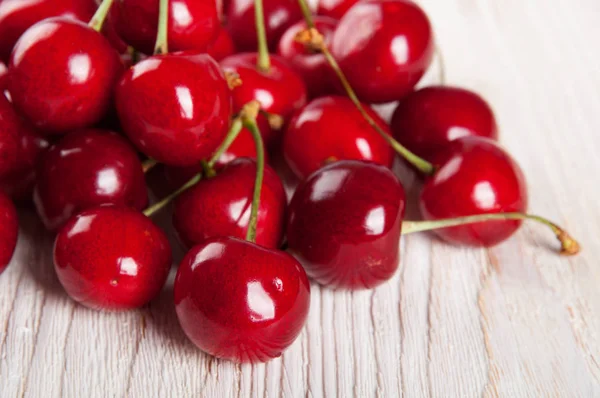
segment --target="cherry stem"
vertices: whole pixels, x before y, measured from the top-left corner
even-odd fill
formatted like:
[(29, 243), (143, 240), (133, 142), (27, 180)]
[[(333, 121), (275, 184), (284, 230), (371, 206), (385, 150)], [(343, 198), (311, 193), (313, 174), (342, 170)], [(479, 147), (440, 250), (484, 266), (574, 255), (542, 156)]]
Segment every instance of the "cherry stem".
[(209, 167), (213, 168), (216, 163), (223, 154), (231, 145), (239, 135), (243, 127), (243, 123), (240, 117), (236, 117), (233, 122), (224, 140), (216, 150), (211, 158), (207, 163)]
[(439, 76), (438, 76), (440, 81), (439, 84), (444, 85), (446, 84), (447, 77), (446, 76), (446, 72), (445, 61), (442, 53), (440, 47), (436, 45), (435, 50), (438, 59), (439, 67)]
[(258, 51), (257, 67), (260, 71), (264, 72), (268, 72), (270, 69), (270, 60), (268, 47), (266, 34), (264, 14), (263, 7), (263, 0), (254, 0), (255, 10), (255, 24), (257, 33)]
[(160, 0), (159, 7), (159, 15), (157, 37), (154, 52), (155, 55), (168, 54), (168, 30), (169, 8), (169, 0)]
[(556, 236), (561, 245), (560, 254), (567, 255), (572, 255), (577, 254), (580, 250), (580, 244), (563, 229), (554, 223), (540, 216), (514, 212), (508, 212), (502, 213), (484, 214), (447, 219), (424, 221), (404, 221), (402, 224), (402, 235), (418, 232), (457, 226), (481, 222), (496, 220), (532, 220), (543, 224), (549, 227)]
[(143, 211), (144, 216), (150, 217), (168, 205), (172, 201), (182, 193), (196, 184), (201, 180), (203, 174), (198, 173), (182, 186), (178, 189), (160, 201), (149, 207)]
[(93, 16), (88, 25), (93, 29), (99, 32), (101, 31), (109, 11), (112, 5), (114, 0), (103, 0), (102, 2)]
[[(337, 62), (329, 50), (327, 45), (324, 40), (322, 35), (315, 27), (309, 7), (305, 0), (298, 0), (301, 9), (308, 29), (307, 35), (308, 41), (312, 41), (313, 47), (318, 48), (322, 53), (342, 84), (348, 96), (364, 118), (394, 150), (421, 172), (427, 175), (432, 175), (435, 171), (434, 166), (429, 162), (413, 153), (384, 131), (366, 111)], [(305, 31), (299, 34), (304, 35)], [(301, 41), (306, 40), (303, 37)]]
[(153, 159), (150, 158), (142, 162), (142, 168), (144, 173), (146, 173), (150, 170), (157, 165), (157, 161)]

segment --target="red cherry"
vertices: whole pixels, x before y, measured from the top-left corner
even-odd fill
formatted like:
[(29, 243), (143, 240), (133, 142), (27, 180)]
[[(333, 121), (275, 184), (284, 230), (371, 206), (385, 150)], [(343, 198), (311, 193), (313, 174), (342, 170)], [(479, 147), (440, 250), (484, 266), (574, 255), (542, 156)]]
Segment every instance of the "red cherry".
[(90, 20), (96, 10), (96, 5), (95, 0), (5, 0), (0, 2), (0, 60), (8, 61), (12, 50), (17, 41), (25, 31), (38, 22), (50, 17), (59, 16), (67, 17), (86, 22)]
[(147, 193), (141, 164), (134, 150), (125, 139), (113, 132), (92, 129), (72, 132), (50, 148), (41, 158), (37, 168), (37, 181), (34, 194), (34, 200), (39, 214), (46, 227), (51, 230), (59, 228), (72, 216), (84, 210), (106, 204), (113, 204), (141, 210), (147, 206)]
[[(215, 177), (202, 180), (179, 196), (174, 203), (173, 224), (182, 242), (189, 247), (214, 237), (227, 236), (243, 239), (246, 235), (249, 223), (256, 173), (256, 162), (247, 158), (240, 158), (231, 163)], [(267, 248), (278, 248), (282, 242), (283, 226), (287, 201), (283, 184), (275, 172), (266, 165), (258, 212), (256, 243)]]
[[(461, 217), (471, 215), (504, 212), (525, 212), (527, 208), (527, 189), (522, 171), (510, 155), (492, 140), (475, 136), (468, 136), (451, 141), (444, 151), (439, 152), (437, 157), (438, 171), (425, 182), (420, 199), (420, 206), (423, 216), (427, 220)], [(444, 239), (452, 243), (485, 246), (494, 245), (506, 239), (516, 231), (521, 224), (522, 220), (504, 220), (500, 221), (490, 221), (437, 230), (434, 232)]]
[[(228, 28), (235, 43), (239, 51), (256, 51), (258, 45), (255, 24), (255, 15), (254, 0), (231, 0), (228, 10)], [(263, 0), (263, 8), (266, 34), (269, 48), (274, 51), (280, 38), (288, 27), (302, 19), (302, 15), (301, 10), (296, 0)]]
[(37, 127), (49, 134), (63, 133), (95, 124), (106, 114), (112, 100), (112, 88), (120, 75), (123, 67), (120, 58), (107, 39), (84, 23), (66, 18), (51, 18), (38, 23), (25, 32), (16, 45), (12, 55), (9, 70), (9, 90), (15, 107)]
[(227, 57), (236, 53), (235, 45), (232, 38), (228, 31), (224, 28), (220, 28), (217, 37), (213, 42), (208, 45), (205, 52), (211, 56), (218, 62)]
[(341, 19), (346, 12), (355, 4), (360, 0), (318, 0), (317, 7), (317, 14), (337, 19)]
[[(217, 37), (220, 25), (218, 17), (216, 0), (169, 0), (168, 45), (170, 51), (202, 50)], [(119, 35), (131, 46), (145, 54), (152, 54), (157, 36), (159, 13), (159, 0), (118, 0), (114, 5), (110, 13), (110, 17)]]
[[(303, 21), (299, 21), (286, 30), (279, 42), (278, 48), (278, 52), (303, 79), (312, 98), (335, 92), (336, 85), (333, 83), (335, 78), (331, 69), (323, 54), (314, 52), (310, 47), (295, 40), (297, 34), (306, 29), (306, 23)], [(332, 18), (315, 16), (314, 19), (315, 26), (324, 37), (325, 44), (329, 45), (334, 31), (338, 21)]]
[(358, 3), (350, 9), (340, 21), (333, 35), (331, 51), (360, 99), (372, 103), (383, 103), (397, 100), (409, 93), (421, 78), (431, 63), (434, 51), (433, 33), (427, 16), (418, 5), (409, 0), (367, 0)]
[(395, 138), (412, 152), (432, 163), (436, 152), (442, 150), (454, 139), (466, 136), (481, 136), (496, 140), (498, 136), (496, 121), (492, 110), (486, 101), (478, 95), (470, 91), (456, 87), (434, 86), (418, 90), (408, 95), (400, 102), (393, 115), (391, 127)]
[(199, 163), (203, 159), (211, 155), (225, 137), (229, 124), (230, 112), (230, 92), (226, 81), (222, 74), (218, 65), (211, 57), (205, 54), (189, 55), (180, 54), (149, 57), (129, 69), (122, 77), (116, 89), (116, 107), (124, 131), (140, 151), (162, 163), (179, 166), (187, 166)]
[(266, 361), (279, 356), (298, 336), (307, 319), (310, 303), (310, 286), (304, 270), (293, 257), (284, 252), (267, 249), (252, 243), (234, 238), (222, 237), (211, 239), (193, 248), (186, 256), (179, 267), (174, 286), (176, 311), (183, 330), (193, 343), (202, 350), (214, 356), (238, 362), (251, 362)]
[(17, 213), (14, 205), (8, 196), (0, 192), (0, 274), (2, 273), (12, 259), (15, 250), (18, 237), (18, 224)]
[(4, 90), (7, 90), (8, 82), (8, 70), (6, 66), (3, 62), (0, 61), (0, 95), (3, 95)]
[[(348, 159), (369, 160), (391, 168), (394, 158), (394, 151), (386, 142), (364, 119), (361, 114), (347, 97), (335, 96), (316, 98), (294, 115), (288, 126), (284, 135), (283, 144), (284, 157), (292, 170), (297, 176), (303, 179), (321, 167), (329, 160), (343, 160)], [(366, 110), (383, 129), (390, 134), (387, 124), (370, 108), (364, 104)]]
[(310, 277), (326, 286), (350, 289), (372, 288), (391, 278), (399, 265), (399, 242), (405, 209), (405, 194), (402, 185), (388, 168), (369, 162), (349, 160), (332, 163), (319, 170), (298, 186), (290, 204), (287, 232), (289, 250), (302, 264)]
[[(291, 69), (283, 59), (277, 56), (270, 55), (271, 66), (269, 72), (263, 72), (257, 68), (257, 52), (231, 55), (220, 62), (224, 71), (238, 74), (242, 80), (242, 84), (232, 90), (233, 107), (235, 112), (239, 112), (244, 105), (252, 100), (258, 100), (261, 104), (261, 109), (269, 113), (278, 115), (286, 119), (290, 117), (293, 112), (306, 104), (307, 95), (304, 83), (299, 75)], [(265, 143), (268, 147), (276, 138), (270, 129), (264, 129), (264, 118), (260, 115), (258, 119)]]
[(146, 304), (160, 292), (167, 278), (171, 265), (171, 250), (166, 236), (151, 220), (135, 210), (110, 206), (86, 210), (69, 220), (57, 235), (54, 247), (54, 258), (55, 270), (62, 285), (70, 297), (89, 308), (109, 310), (123, 310), (137, 308)]

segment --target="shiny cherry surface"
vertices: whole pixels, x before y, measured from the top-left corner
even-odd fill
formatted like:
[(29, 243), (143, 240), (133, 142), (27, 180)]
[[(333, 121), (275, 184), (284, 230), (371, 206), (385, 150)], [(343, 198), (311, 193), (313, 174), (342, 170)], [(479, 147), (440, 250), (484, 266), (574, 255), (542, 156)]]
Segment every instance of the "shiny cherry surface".
[(317, 14), (328, 17), (337, 19), (341, 19), (346, 12), (355, 4), (360, 0), (318, 0), (317, 5)]
[(146, 304), (158, 294), (164, 285), (171, 267), (171, 249), (166, 236), (151, 220), (135, 210), (110, 206), (105, 206), (86, 210), (69, 220), (57, 235), (54, 246), (54, 263), (56, 272), (63, 287), (72, 299), (90, 308), (106, 310), (126, 310), (140, 307)]
[(209, 157), (222, 141), (227, 133), (231, 111), (229, 88), (218, 64), (207, 54), (190, 55), (176, 54), (172, 55), (150, 57), (140, 62), (128, 70), (122, 77), (116, 89), (116, 107), (124, 131), (140, 151), (162, 163), (178, 166), (187, 166), (199, 163), (203, 159)]
[(234, 238), (221, 237), (211, 239), (193, 248), (181, 262), (174, 285), (174, 295), (177, 315), (184, 332), (197, 347), (211, 355), (237, 362), (263, 362), (279, 356), (299, 335), (306, 321), (310, 304), (310, 286), (305, 272), (297, 261), (287, 253), (264, 248), (258, 245)]
[(436, 152), (444, 149), (451, 140), (466, 136), (478, 136), (490, 138), (496, 140), (498, 136), (497, 125), (492, 109), (486, 101), (474, 92), (456, 87), (438, 86), (431, 86), (413, 92), (408, 95), (400, 102), (393, 115), (391, 128), (395, 138), (412, 152), (429, 161), (433, 161)]
[(34, 192), (34, 200), (39, 215), (46, 227), (52, 231), (60, 227), (72, 216), (84, 210), (101, 205), (112, 204), (129, 207), (138, 210), (144, 209), (148, 201), (144, 175), (141, 164), (135, 151), (127, 141), (116, 133), (107, 131), (90, 129), (71, 133), (50, 148), (41, 158), (37, 168), (37, 181)]
[(434, 51), (433, 33), (428, 18), (418, 5), (409, 0), (367, 0), (358, 3), (349, 10), (340, 21), (332, 39), (331, 51), (354, 89), (361, 100), (370, 103), (383, 103), (398, 100), (411, 91), (421, 78), (431, 63)]
[(3, 91), (7, 90), (8, 84), (8, 69), (4, 63), (0, 61), (0, 95), (3, 95)]
[[(525, 179), (520, 168), (507, 152), (490, 139), (470, 136), (457, 139), (451, 142), (446, 149), (438, 154), (436, 162), (440, 166), (434, 176), (427, 180), (423, 187), (420, 199), (420, 207), (424, 219), (429, 220), (458, 217), (479, 214), (503, 212), (526, 212), (528, 199)], [(508, 221), (490, 221), (456, 227), (435, 230), (436, 234), (448, 242), (478, 246), (490, 246), (505, 240), (517, 230), (521, 223), (518, 219)]]
[[(278, 52), (303, 79), (311, 97), (317, 97), (335, 92), (336, 87), (333, 82), (336, 77), (333, 73), (323, 54), (315, 52), (308, 46), (295, 40), (297, 34), (306, 29), (306, 23), (303, 21), (299, 21), (286, 30), (279, 41), (278, 48)], [(338, 21), (329, 17), (317, 16), (314, 19), (315, 26), (324, 37), (325, 42), (328, 46)]]
[[(239, 51), (257, 51), (257, 35), (255, 27), (255, 15), (254, 0), (231, 0), (228, 9), (227, 19), (228, 23), (227, 26), (235, 43)], [(267, 41), (270, 50), (274, 51), (280, 38), (288, 27), (302, 19), (302, 14), (299, 6), (296, 0), (263, 0), (263, 8)]]
[(92, 17), (97, 7), (94, 0), (4, 0), (0, 2), (0, 60), (8, 61), (12, 50), (15, 44), (22, 34), (29, 28), (36, 23), (47, 18), (58, 16), (63, 16), (79, 20), (83, 22), (88, 22)]
[[(372, 161), (391, 168), (395, 156), (391, 147), (365, 120), (353, 104), (347, 97), (335, 96), (316, 98), (294, 115), (287, 128), (283, 140), (283, 150), (286, 161), (294, 173), (302, 180), (331, 160), (342, 160), (351, 159)], [(372, 110), (365, 104), (365, 108), (383, 130), (389, 132), (387, 124)]]
[(14, 106), (36, 127), (49, 134), (62, 134), (75, 129), (88, 127), (98, 122), (106, 113), (111, 103), (113, 88), (123, 69), (119, 55), (106, 38), (83, 23), (66, 18), (51, 18), (38, 23), (26, 31), (16, 45), (12, 55), (9, 70), (9, 89)]
[(0, 273), (3, 272), (11, 260), (15, 250), (18, 237), (18, 222), (17, 213), (14, 205), (8, 196), (1, 192), (0, 193)]
[[(169, 9), (168, 32), (167, 32), (169, 51), (202, 50), (217, 37), (220, 23), (218, 18), (216, 0), (169, 0)], [(118, 34), (130, 45), (142, 53), (149, 54), (153, 53), (156, 40), (159, 15), (159, 0), (117, 0), (114, 5), (110, 16)]]
[(235, 45), (231, 36), (229, 32), (224, 28), (220, 28), (218, 33), (216, 39), (208, 45), (205, 52), (218, 62), (227, 57), (232, 55), (236, 53)]
[(321, 284), (330, 287), (348, 289), (372, 288), (391, 278), (398, 266), (400, 258), (399, 242), (405, 209), (405, 192), (400, 182), (388, 168), (369, 162), (349, 160), (332, 163), (320, 169), (299, 185), (290, 203), (287, 233), (289, 251), (300, 261), (309, 276)]

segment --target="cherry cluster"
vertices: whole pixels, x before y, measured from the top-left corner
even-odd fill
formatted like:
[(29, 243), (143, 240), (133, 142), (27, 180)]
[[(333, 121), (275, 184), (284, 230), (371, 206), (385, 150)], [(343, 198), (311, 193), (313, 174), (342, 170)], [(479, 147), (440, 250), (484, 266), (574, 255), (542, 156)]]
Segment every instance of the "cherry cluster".
[[(497, 144), (498, 130), (491, 107), (474, 92), (444, 85), (415, 89), (436, 54), (431, 24), (422, 9), (410, 0), (320, 0), (315, 15), (304, 0), (233, 0), (221, 5), (212, 0), (71, 0), (5, 0), (0, 3), (0, 157), (0, 271), (9, 263), (17, 243), (18, 223), (14, 203), (32, 199), (45, 228), (55, 233), (54, 266), (61, 284), (72, 299), (93, 309), (124, 310), (146, 306), (165, 285), (173, 260), (167, 235), (149, 218), (172, 203), (172, 225), (187, 253), (179, 265), (174, 285), (174, 301), (181, 326), (193, 343), (208, 354), (240, 362), (265, 361), (278, 356), (295, 340), (306, 322), (310, 301), (309, 277), (325, 287), (344, 289), (370, 289), (390, 279), (400, 264), (399, 241), (401, 234), (431, 230), (450, 243), (487, 247), (508, 239), (527, 218), (542, 223), (555, 232), (564, 254), (576, 254), (579, 245), (563, 230), (544, 218), (527, 214), (527, 190), (522, 171), (508, 153)], [(423, 221), (404, 221), (406, 198), (402, 183), (390, 168), (398, 157), (424, 179), (419, 202)], [(286, 167), (296, 176), (295, 191), (289, 203), (281, 176)], [(389, 125), (370, 105), (398, 102)], [(150, 176), (155, 176), (151, 189), (159, 200), (149, 207), (148, 188)]]

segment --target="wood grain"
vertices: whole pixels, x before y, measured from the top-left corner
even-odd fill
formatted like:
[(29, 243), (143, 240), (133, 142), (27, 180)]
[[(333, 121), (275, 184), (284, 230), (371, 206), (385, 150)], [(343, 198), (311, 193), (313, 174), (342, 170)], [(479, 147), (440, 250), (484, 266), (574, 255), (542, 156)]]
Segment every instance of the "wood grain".
[[(173, 308), (171, 283), (148, 308), (123, 314), (103, 314), (76, 305), (64, 295), (53, 273), (51, 255), (52, 237), (45, 234), (30, 209), (21, 211), (21, 232), (16, 257), (0, 278), (0, 397), (59, 397), (164, 396), (251, 397), (448, 396), (548, 396), (585, 397), (600, 396), (600, 243), (600, 209), (598, 175), (600, 164), (600, 53), (596, 42), (600, 34), (600, 3), (596, 0), (554, 0), (550, 3), (544, 0), (420, 0), (433, 22), (450, 83), (480, 91), (493, 105), (501, 127), (501, 140), (523, 167), (530, 187), (530, 209), (562, 224), (581, 240), (583, 251), (577, 258), (557, 257), (552, 236), (536, 225), (526, 224), (511, 240), (490, 250), (451, 247), (427, 235), (410, 236), (401, 243), (403, 257), (399, 272), (392, 280), (372, 292), (335, 292), (313, 285), (309, 321), (298, 340), (280, 359), (256, 366), (238, 366), (210, 358), (192, 347), (180, 329)], [(410, 173), (403, 173), (403, 179), (412, 199), (419, 189)], [(425, 82), (436, 81), (435, 66)]]

